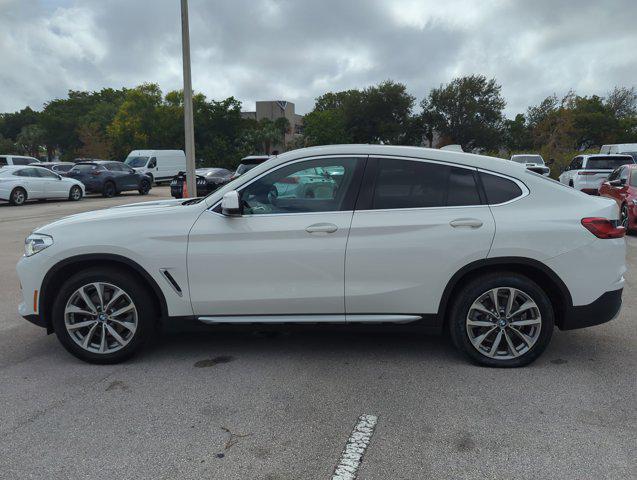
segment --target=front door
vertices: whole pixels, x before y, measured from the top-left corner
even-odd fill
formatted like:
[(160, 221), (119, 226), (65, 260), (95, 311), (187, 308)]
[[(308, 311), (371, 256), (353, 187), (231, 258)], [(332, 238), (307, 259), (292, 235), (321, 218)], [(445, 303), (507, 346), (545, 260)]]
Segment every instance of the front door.
[(352, 217), (352, 212), (366, 157), (324, 157), (291, 162), (263, 175), (239, 190), (243, 214), (235, 217), (223, 216), (219, 207), (204, 212), (194, 225), (189, 236), (188, 271), (193, 312), (199, 316), (276, 316), (260, 320), (281, 321), (281, 315), (311, 316), (316, 320), (344, 320), (344, 271), (345, 249)]
[(44, 196), (47, 198), (69, 198), (70, 188), (68, 184), (62, 181), (58, 175), (44, 168), (38, 168), (38, 172), (44, 191)]
[(495, 223), (490, 210), (477, 187), (477, 173), (475, 169), (415, 159), (370, 158), (353, 219), (346, 252), (345, 283), (347, 321), (355, 321), (362, 316), (384, 322), (389, 314), (411, 315), (432, 314), (437, 312), (441, 297), (448, 280), (461, 268), (475, 260), (486, 258), (495, 233)]

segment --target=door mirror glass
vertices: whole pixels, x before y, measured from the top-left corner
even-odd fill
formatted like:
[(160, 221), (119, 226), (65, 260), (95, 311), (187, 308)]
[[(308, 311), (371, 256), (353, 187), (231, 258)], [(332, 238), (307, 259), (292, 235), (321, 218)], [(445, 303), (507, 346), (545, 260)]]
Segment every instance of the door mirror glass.
[(621, 178), (619, 179), (612, 180), (608, 182), (611, 186), (618, 187), (624, 186), (626, 182), (626, 180)]
[(240, 204), (239, 193), (235, 190), (228, 192), (224, 194), (221, 204), (222, 214), (229, 216), (237, 216), (241, 214), (240, 208)]

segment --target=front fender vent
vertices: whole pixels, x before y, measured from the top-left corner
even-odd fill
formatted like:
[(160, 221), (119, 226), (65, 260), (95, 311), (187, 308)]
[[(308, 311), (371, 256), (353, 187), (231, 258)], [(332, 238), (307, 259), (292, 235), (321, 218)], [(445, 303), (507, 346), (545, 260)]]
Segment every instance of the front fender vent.
[(167, 281), (173, 289), (180, 297), (183, 295), (182, 290), (178, 283), (166, 268), (165, 268), (160, 269), (160, 270), (162, 274)]

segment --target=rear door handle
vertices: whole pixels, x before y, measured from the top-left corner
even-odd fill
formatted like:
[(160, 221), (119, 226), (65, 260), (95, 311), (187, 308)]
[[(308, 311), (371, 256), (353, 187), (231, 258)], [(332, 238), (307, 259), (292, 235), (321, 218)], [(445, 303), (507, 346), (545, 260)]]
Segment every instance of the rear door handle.
[(336, 232), (339, 228), (335, 225), (330, 223), (317, 223), (306, 227), (305, 231), (311, 234), (318, 233), (332, 233)]
[(481, 220), (473, 218), (461, 218), (450, 221), (450, 225), (455, 228), (460, 227), (479, 228), (484, 224)]

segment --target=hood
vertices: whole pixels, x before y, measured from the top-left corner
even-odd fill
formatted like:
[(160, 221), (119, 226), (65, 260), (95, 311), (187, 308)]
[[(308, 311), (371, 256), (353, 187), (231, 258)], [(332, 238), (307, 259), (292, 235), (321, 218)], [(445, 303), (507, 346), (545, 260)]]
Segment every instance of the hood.
[[(189, 208), (181, 205), (193, 199), (184, 200), (180, 199), (166, 200), (154, 201), (123, 205), (100, 210), (85, 212), (64, 217), (51, 223), (38, 228), (33, 232), (42, 233), (48, 233), (54, 230), (76, 224), (83, 223), (88, 226), (91, 222), (113, 221), (124, 220), (131, 221), (140, 216), (157, 215), (171, 211), (175, 208)], [(201, 204), (205, 208), (205, 203)]]

